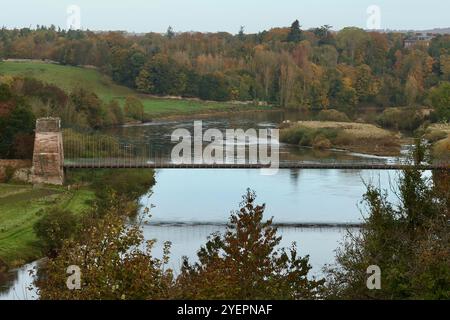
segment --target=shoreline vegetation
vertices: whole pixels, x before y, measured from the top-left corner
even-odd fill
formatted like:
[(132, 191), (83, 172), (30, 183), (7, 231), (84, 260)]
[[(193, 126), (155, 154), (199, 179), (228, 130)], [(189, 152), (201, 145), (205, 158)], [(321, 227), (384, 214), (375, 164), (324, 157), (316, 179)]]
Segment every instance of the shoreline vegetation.
[(325, 121), (300, 121), (296, 122), (286, 122), (282, 124), (280, 134), (280, 141), (285, 143), (292, 144), (320, 149), (339, 149), (361, 153), (368, 153), (380, 156), (397, 156), (400, 154), (401, 138), (400, 134), (395, 134), (385, 129), (380, 128), (372, 124), (349, 122)]

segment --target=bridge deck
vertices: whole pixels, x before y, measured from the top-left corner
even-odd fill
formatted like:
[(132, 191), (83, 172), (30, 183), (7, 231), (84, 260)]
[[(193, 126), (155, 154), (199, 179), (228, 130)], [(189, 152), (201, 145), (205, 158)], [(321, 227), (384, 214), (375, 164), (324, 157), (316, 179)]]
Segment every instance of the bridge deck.
[[(83, 161), (65, 161), (64, 167), (71, 169), (79, 169), (126, 168), (142, 168), (165, 169), (258, 169), (269, 168), (269, 165), (259, 164), (217, 163), (212, 164), (204, 163), (181, 164), (164, 161), (160, 162), (138, 161), (117, 161), (105, 159), (106, 160), (83, 159)], [(401, 164), (397, 163), (393, 164), (379, 163), (317, 163), (293, 161), (284, 161), (279, 164), (279, 169), (321, 169), (376, 170), (401, 170), (414, 167), (412, 164)], [(424, 170), (450, 170), (450, 164), (434, 164), (430, 165), (421, 165), (417, 168)]]

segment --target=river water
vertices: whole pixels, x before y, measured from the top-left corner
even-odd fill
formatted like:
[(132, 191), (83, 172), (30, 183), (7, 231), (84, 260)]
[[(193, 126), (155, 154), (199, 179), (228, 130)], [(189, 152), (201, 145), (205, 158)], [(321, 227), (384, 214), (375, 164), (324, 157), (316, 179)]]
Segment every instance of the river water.
[[(163, 241), (172, 241), (170, 268), (179, 269), (183, 255), (195, 261), (197, 250), (205, 243), (208, 236), (214, 232), (223, 231), (231, 211), (238, 209), (241, 198), (248, 188), (256, 191), (258, 203), (266, 203), (266, 218), (274, 217), (274, 223), (280, 225), (279, 231), (283, 238), (281, 245), (288, 246), (295, 240), (301, 255), (309, 255), (314, 275), (321, 276), (323, 265), (333, 263), (335, 252), (350, 225), (361, 223), (364, 215), (364, 205), (360, 202), (366, 189), (365, 184), (371, 183), (386, 189), (391, 200), (395, 202), (396, 198), (390, 187), (399, 174), (395, 171), (345, 170), (316, 170), (282, 169), (276, 175), (268, 176), (262, 175), (259, 170), (245, 169), (165, 169), (156, 171), (156, 184), (149, 193), (141, 199), (142, 206), (151, 208), (152, 218), (143, 225), (145, 239), (158, 239), (154, 252), (155, 256), (161, 256)], [(171, 132), (176, 128), (192, 129), (193, 121), (184, 120), (159, 122), (136, 126), (130, 126), (108, 130), (107, 134), (114, 134), (124, 139), (140, 141), (146, 139), (152, 142), (152, 148), (167, 154), (173, 145), (170, 141)], [(281, 159), (294, 159), (308, 161), (347, 161), (392, 163), (400, 159), (371, 156), (339, 151), (318, 152), (310, 149), (280, 144)], [(263, 113), (259, 114), (249, 114), (223, 119), (203, 120), (203, 128), (273, 128), (285, 119), (296, 120), (302, 116), (282, 113)], [(37, 299), (35, 291), (26, 290), (33, 280), (27, 272), (37, 264), (33, 263), (11, 272), (10, 281), (4, 284), (0, 294), (0, 299)]]

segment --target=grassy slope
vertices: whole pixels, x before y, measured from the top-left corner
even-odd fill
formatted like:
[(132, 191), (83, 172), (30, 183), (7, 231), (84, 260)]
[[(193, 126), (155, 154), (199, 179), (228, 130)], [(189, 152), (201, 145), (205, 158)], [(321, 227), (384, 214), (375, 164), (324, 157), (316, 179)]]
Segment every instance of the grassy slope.
[(96, 92), (102, 100), (107, 101), (114, 99), (118, 99), (122, 104), (126, 96), (134, 95), (141, 100), (145, 108), (146, 113), (155, 117), (173, 115), (186, 115), (194, 113), (206, 113), (212, 111), (228, 111), (230, 107), (244, 109), (250, 106), (243, 106), (237, 107), (226, 103), (214, 102), (207, 102), (188, 100), (166, 99), (160, 99), (141, 95), (129, 88), (115, 84), (110, 78), (93, 69), (36, 62), (17, 62), (8, 61), (4, 62), (0, 62), (0, 74), (5, 74), (34, 77), (38, 79), (58, 86), (69, 92), (74, 88), (81, 87)]
[(112, 80), (93, 69), (88, 69), (70, 66), (63, 66), (54, 64), (34, 62), (7, 62), (0, 63), (0, 73), (14, 75), (32, 77), (48, 83), (55, 84), (69, 93), (73, 88), (84, 88), (96, 92), (100, 97), (106, 101), (134, 94), (132, 90), (125, 87), (114, 84)]
[(31, 186), (23, 185), (0, 184), (0, 259), (12, 266), (21, 264), (37, 258), (41, 256), (40, 250), (36, 242), (36, 238), (33, 229), (33, 225), (39, 218), (38, 212), (42, 209), (49, 208), (53, 206), (59, 206), (75, 212), (81, 212), (88, 207), (86, 201), (93, 198), (93, 192), (86, 190), (68, 191), (61, 188), (46, 187), (35, 189)]

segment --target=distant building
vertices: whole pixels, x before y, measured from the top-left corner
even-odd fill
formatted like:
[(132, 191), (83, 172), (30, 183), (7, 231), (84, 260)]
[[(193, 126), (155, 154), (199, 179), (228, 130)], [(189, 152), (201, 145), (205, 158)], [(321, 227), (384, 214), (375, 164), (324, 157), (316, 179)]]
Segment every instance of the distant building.
[(417, 45), (421, 45), (426, 46), (428, 47), (431, 41), (436, 35), (432, 33), (417, 33), (413, 35), (404, 40), (404, 47), (406, 48), (410, 48)]

